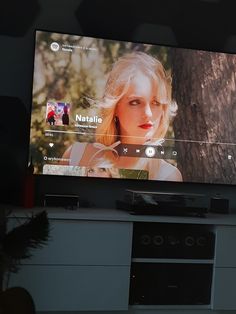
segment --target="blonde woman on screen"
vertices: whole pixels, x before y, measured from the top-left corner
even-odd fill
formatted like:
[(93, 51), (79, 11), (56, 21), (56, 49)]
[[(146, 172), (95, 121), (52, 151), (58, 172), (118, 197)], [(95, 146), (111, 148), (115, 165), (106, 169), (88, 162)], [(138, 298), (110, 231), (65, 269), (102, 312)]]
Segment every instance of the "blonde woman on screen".
[(169, 126), (170, 120), (176, 110), (177, 106), (173, 104), (171, 97), (171, 79), (167, 76), (161, 62), (146, 53), (140, 52), (134, 52), (120, 57), (113, 67), (110, 73), (106, 84), (103, 98), (98, 105), (101, 111), (102, 123), (96, 128), (96, 143), (76, 143), (67, 149), (63, 156), (64, 159), (69, 159), (72, 165), (84, 166), (88, 167), (92, 165), (97, 167), (106, 165), (106, 167), (115, 167), (119, 169), (134, 169), (147, 171), (149, 179), (154, 180), (159, 180), (182, 181), (182, 177), (180, 171), (174, 166), (162, 159), (119, 156), (116, 149), (119, 144), (149, 145), (153, 146), (162, 144)]

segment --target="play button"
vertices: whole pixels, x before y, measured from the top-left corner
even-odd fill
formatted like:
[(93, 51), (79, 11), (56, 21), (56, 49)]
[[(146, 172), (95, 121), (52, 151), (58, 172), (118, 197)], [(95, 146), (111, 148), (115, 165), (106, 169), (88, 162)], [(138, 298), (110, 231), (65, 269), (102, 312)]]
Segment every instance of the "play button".
[(150, 146), (149, 146), (145, 149), (145, 153), (147, 157), (153, 157), (154, 156), (156, 152), (154, 147)]

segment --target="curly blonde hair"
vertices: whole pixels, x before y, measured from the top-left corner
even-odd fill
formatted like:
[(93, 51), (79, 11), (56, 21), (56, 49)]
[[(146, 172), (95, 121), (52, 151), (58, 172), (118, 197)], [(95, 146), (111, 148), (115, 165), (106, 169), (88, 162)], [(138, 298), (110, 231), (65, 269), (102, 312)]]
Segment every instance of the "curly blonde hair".
[(98, 127), (96, 133), (96, 141), (105, 145), (111, 145), (119, 139), (119, 129), (115, 120), (115, 116), (116, 106), (121, 99), (126, 93), (133, 79), (136, 75), (140, 71), (156, 83), (158, 87), (157, 94), (157, 99), (163, 106), (163, 115), (161, 119), (159, 127), (153, 137), (157, 140), (163, 138), (167, 131), (169, 125), (170, 119), (175, 113), (177, 109), (177, 105), (172, 101), (171, 94), (171, 77), (167, 75), (165, 70), (161, 62), (155, 58), (143, 52), (132, 52), (134, 53), (127, 54), (119, 58), (114, 64), (107, 80), (103, 97), (100, 103), (101, 113), (103, 121)]

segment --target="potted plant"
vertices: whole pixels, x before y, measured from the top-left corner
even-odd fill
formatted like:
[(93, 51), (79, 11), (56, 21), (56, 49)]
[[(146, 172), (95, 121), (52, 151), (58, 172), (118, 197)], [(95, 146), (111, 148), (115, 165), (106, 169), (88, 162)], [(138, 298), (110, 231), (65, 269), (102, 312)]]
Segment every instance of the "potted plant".
[(6, 232), (6, 222), (7, 218), (4, 211), (1, 211), (0, 223), (0, 282), (1, 286), (0, 297), (0, 313), (8, 314), (22, 314), (20, 313), (28, 314), (35, 313), (34, 303), (32, 298), (27, 290), (21, 287), (14, 287), (8, 288), (9, 278), (10, 274), (18, 272), (23, 259), (29, 259), (32, 255), (32, 250), (39, 248), (45, 245), (49, 238), (49, 222), (46, 211), (41, 212), (28, 218), (24, 223), (17, 226), (8, 232)]

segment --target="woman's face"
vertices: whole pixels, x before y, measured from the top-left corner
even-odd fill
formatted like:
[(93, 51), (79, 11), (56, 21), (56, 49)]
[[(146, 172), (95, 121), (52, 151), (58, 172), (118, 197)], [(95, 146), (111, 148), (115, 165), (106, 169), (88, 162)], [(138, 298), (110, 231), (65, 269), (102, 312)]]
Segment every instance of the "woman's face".
[(152, 139), (158, 128), (163, 114), (163, 106), (158, 102), (157, 95), (157, 87), (156, 83), (149, 78), (144, 74), (142, 72), (138, 72), (136, 76), (132, 80), (129, 87), (127, 92), (117, 104), (116, 115), (119, 121), (120, 127), (120, 134), (122, 143), (139, 144), (143, 144), (148, 141)]
[(110, 177), (110, 175), (109, 171), (105, 168), (91, 167), (93, 168), (89, 168), (88, 170), (88, 174), (87, 172), (88, 177)]

